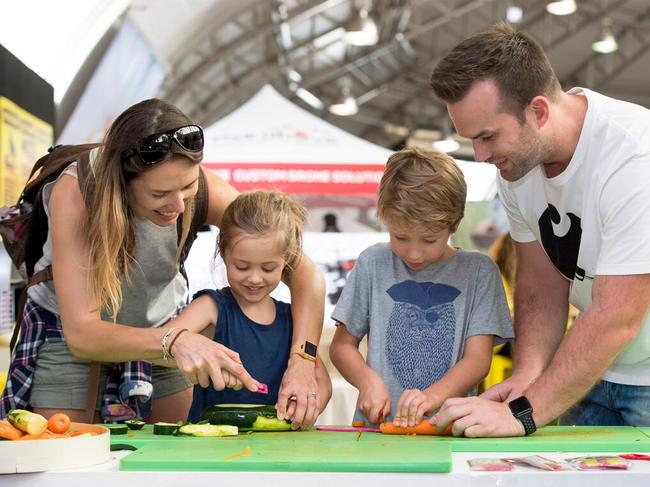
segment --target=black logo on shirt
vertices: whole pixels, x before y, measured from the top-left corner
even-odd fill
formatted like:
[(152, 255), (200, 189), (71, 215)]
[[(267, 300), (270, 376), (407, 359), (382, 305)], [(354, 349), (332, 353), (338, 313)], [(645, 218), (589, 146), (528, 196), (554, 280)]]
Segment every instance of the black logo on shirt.
[[(557, 269), (567, 278), (573, 280), (576, 273), (577, 262), (580, 245), (582, 231), (581, 226), (581, 219), (576, 215), (572, 213), (567, 213), (564, 221), (566, 228), (566, 217), (568, 217), (570, 223), (568, 230), (564, 234), (559, 236), (555, 234), (554, 226), (560, 225), (562, 219), (556, 208), (552, 205), (548, 203), (548, 208), (543, 212), (538, 221), (542, 243), (547, 254)], [(584, 271), (580, 270), (584, 274)]]

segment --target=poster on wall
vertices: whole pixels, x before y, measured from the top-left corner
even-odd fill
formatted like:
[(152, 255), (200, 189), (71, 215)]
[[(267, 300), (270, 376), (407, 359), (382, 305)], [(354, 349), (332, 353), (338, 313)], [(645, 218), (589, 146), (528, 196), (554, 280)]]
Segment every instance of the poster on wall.
[(16, 203), (22, 189), (26, 182), (34, 162), (43, 155), (52, 144), (53, 138), (53, 129), (52, 125), (40, 119), (7, 98), (0, 96), (0, 206), (8, 206)]

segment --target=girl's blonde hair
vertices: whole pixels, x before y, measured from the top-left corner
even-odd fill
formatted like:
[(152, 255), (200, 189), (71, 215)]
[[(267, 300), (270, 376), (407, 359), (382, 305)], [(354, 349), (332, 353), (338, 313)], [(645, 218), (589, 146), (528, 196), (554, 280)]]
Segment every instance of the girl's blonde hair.
[(307, 213), (304, 207), (281, 192), (275, 191), (251, 191), (239, 195), (226, 209), (221, 221), (217, 243), (217, 251), (223, 256), (236, 239), (243, 234), (252, 235), (259, 235), (277, 232), (282, 236), (283, 240), (284, 257), (286, 265), (283, 271), (283, 279), (289, 283), (292, 274), (299, 262), (302, 252), (302, 232)]
[(379, 187), (377, 210), (379, 218), (385, 222), (393, 218), (412, 226), (425, 227), (433, 231), (449, 230), (455, 232), (464, 214), (467, 189), (463, 173), (451, 157), (442, 153), (426, 151), (413, 147), (400, 150), (389, 157)]
[[(134, 263), (135, 237), (133, 214), (127, 200), (127, 187), (130, 181), (159, 164), (182, 157), (196, 164), (200, 163), (203, 152), (187, 152), (173, 142), (170, 151), (162, 160), (154, 165), (146, 166), (136, 154), (126, 160), (122, 160), (122, 152), (135, 147), (138, 139), (194, 123), (176, 107), (160, 99), (149, 99), (141, 102), (129, 108), (114, 121), (106, 135), (93, 168), (94, 178), (84, 225), (84, 233), (87, 237), (89, 257), (89, 288), (98, 302), (101, 310), (108, 311), (115, 322), (122, 304), (121, 280), (128, 279), (130, 266)], [(177, 263), (180, 259), (181, 251), (188, 235), (194, 210), (194, 200), (186, 202), (182, 218), (183, 226), (177, 254)]]

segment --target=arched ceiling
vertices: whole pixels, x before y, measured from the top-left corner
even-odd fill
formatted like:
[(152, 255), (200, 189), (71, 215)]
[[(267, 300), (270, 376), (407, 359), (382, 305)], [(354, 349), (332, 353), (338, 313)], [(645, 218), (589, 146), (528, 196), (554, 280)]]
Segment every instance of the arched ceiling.
[[(402, 144), (410, 136), (443, 130), (448, 122), (444, 105), (436, 100), (428, 83), (433, 65), (453, 46), (467, 36), (505, 17), (508, 5), (522, 6), (524, 15), (519, 27), (532, 33), (544, 46), (564, 87), (580, 86), (592, 88), (612, 96), (650, 107), (650, 84), (648, 78), (650, 35), (650, 3), (645, 0), (578, 0), (578, 11), (563, 18), (547, 14), (544, 1), (522, 0), (226, 0), (164, 0), (160, 1), (134, 0), (127, 13), (169, 69), (159, 95), (175, 103), (201, 124), (210, 124), (236, 108), (268, 82), (294, 102), (350, 132), (387, 147)], [(379, 42), (371, 47), (350, 46), (341, 36), (346, 24), (358, 15), (358, 7), (368, 4), (379, 29)], [(620, 47), (617, 53), (605, 55), (593, 53), (590, 47), (600, 32), (602, 18), (610, 16)], [(346, 79), (360, 107), (357, 115), (345, 117), (330, 114), (326, 107), (340, 97), (340, 79)], [(325, 108), (315, 109), (295, 95), (298, 88), (307, 90), (323, 102)], [(471, 153), (458, 154), (471, 158)]]

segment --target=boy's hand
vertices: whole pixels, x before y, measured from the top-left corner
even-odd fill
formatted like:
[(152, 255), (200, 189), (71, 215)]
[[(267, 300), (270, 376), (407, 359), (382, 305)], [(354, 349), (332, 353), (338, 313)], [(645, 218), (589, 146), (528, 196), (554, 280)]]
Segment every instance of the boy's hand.
[(393, 419), (393, 425), (400, 427), (410, 427), (420, 423), (424, 415), (432, 412), (437, 406), (432, 398), (419, 389), (407, 389), (401, 395), (398, 402), (395, 415)]
[(381, 423), (390, 413), (391, 403), (391, 399), (389, 391), (383, 380), (374, 371), (367, 379), (359, 390), (358, 408), (366, 416), (371, 423), (376, 424)]

